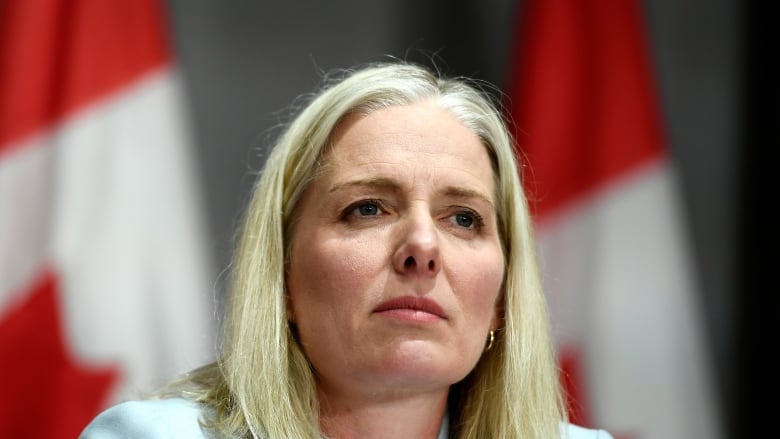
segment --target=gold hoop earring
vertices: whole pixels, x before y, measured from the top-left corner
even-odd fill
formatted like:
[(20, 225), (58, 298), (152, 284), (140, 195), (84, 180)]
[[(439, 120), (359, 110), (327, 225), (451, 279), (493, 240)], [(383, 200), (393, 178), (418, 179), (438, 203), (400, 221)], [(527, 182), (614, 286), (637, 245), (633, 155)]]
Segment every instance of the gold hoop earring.
[(486, 348), (484, 350), (485, 352), (489, 351), (492, 347), (494, 342), (494, 330), (490, 330), (489, 332), (488, 341)]

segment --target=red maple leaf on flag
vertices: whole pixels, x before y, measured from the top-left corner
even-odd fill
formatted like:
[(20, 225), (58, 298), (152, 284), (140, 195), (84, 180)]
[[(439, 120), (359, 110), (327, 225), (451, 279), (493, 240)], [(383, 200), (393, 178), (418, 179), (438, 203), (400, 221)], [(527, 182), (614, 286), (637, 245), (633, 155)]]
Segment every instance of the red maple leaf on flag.
[(63, 325), (60, 318), (58, 277), (50, 269), (41, 274), (22, 296), (25, 300), (10, 309), (0, 320), (0, 373), (6, 380), (0, 398), (0, 438), (75, 438), (93, 417), (102, 409), (112, 385), (118, 380), (119, 372), (116, 367), (104, 367), (98, 368), (81, 364), (68, 349), (63, 336)]

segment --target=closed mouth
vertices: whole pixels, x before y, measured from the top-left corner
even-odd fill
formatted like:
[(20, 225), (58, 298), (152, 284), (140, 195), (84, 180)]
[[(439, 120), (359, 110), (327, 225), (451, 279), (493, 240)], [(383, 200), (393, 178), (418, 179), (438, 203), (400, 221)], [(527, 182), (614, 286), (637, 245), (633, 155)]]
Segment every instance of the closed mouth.
[(447, 319), (447, 317), (440, 305), (431, 299), (417, 296), (402, 296), (385, 301), (375, 308), (373, 312), (378, 313), (390, 311), (399, 311), (406, 310), (417, 311), (431, 314), (443, 319)]

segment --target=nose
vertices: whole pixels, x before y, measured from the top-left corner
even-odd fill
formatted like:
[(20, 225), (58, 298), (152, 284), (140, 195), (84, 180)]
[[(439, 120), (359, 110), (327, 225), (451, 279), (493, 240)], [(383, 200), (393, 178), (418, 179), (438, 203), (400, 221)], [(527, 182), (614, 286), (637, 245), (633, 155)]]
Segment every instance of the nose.
[(404, 274), (417, 274), (425, 276), (434, 276), (439, 272), (441, 265), (439, 239), (434, 222), (425, 208), (425, 212), (414, 213), (404, 220), (404, 226), (400, 228), (399, 233), (398, 245), (393, 256), (393, 265), (396, 272)]

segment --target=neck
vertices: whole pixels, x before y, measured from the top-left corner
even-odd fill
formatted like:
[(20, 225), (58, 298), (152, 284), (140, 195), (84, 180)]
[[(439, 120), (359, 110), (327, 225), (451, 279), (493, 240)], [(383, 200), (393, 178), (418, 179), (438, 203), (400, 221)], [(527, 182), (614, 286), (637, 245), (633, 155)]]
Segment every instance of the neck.
[(406, 395), (395, 394), (360, 398), (348, 398), (320, 393), (320, 422), (323, 433), (328, 437), (334, 439), (353, 439), (371, 437), (380, 437), (389, 439), (400, 438), (437, 438), (446, 409), (447, 389), (443, 391)]

